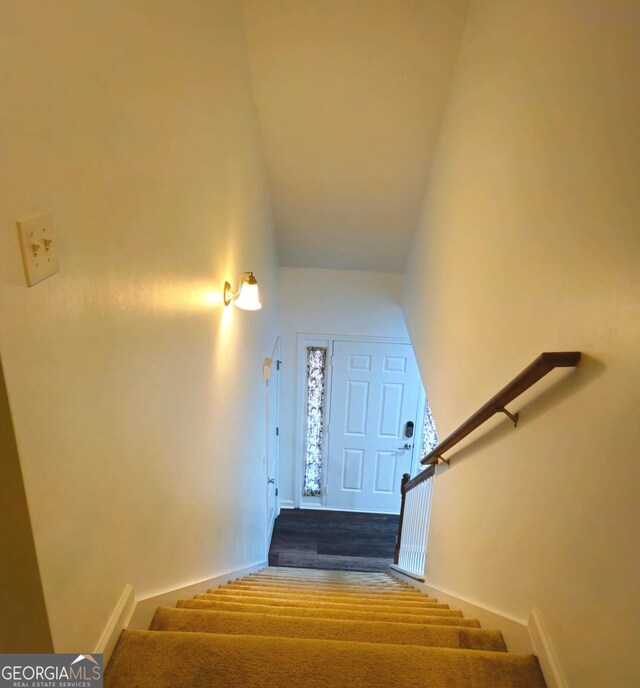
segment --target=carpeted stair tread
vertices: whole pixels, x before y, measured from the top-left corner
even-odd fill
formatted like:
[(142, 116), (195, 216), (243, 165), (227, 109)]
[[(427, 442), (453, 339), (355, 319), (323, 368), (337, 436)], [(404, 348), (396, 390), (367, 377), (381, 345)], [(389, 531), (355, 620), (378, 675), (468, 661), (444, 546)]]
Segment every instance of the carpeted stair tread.
[(246, 577), (273, 576), (279, 576), (305, 578), (330, 578), (344, 580), (356, 578), (360, 579), (370, 577), (372, 582), (381, 581), (404, 582), (385, 572), (370, 572), (318, 569), (285, 567), (268, 567), (252, 573)]
[(211, 686), (230, 688), (276, 688), (280, 687), (331, 688), (377, 687), (414, 688), (545, 688), (536, 658), (530, 655), (513, 655), (509, 653), (339, 641), (179, 632), (123, 631), (106, 673), (104, 688), (207, 688)]
[(367, 604), (396, 605), (403, 608), (407, 606), (416, 607), (426, 607), (449, 608), (445, 603), (438, 603), (435, 599), (424, 596), (411, 597), (403, 599), (386, 597), (380, 598), (363, 594), (358, 596), (346, 595), (337, 592), (332, 594), (319, 594), (315, 592), (279, 591), (242, 590), (227, 588), (226, 586), (207, 590), (207, 594), (216, 594), (231, 597), (259, 597), (266, 598), (307, 600), (311, 603), (318, 601), (335, 602), (353, 604)]
[(356, 591), (365, 588), (378, 593), (386, 592), (391, 593), (407, 593), (414, 594), (417, 592), (411, 588), (381, 585), (373, 586), (368, 586), (363, 583), (356, 584), (356, 583), (343, 584), (332, 582), (317, 581), (304, 583), (300, 582), (278, 581), (264, 579), (260, 580), (256, 579), (251, 581), (243, 582), (241, 587), (259, 586), (280, 588), (285, 587), (293, 589), (334, 589), (338, 588), (347, 591)]
[(363, 587), (364, 586), (377, 590), (400, 590), (411, 591), (410, 586), (381, 583), (377, 583), (369, 585), (364, 581), (355, 581), (343, 582), (331, 580), (325, 580), (321, 579), (304, 581), (296, 579), (295, 580), (278, 578), (265, 578), (252, 578), (246, 582), (255, 584), (262, 583), (297, 586), (313, 586), (343, 587), (347, 589)]
[(285, 688), (383, 687), (419, 688), (545, 688), (536, 657), (508, 654), (500, 631), (482, 630), (477, 619), (464, 619), (460, 610), (452, 610), (389, 574), (271, 567), (177, 603), (176, 608), (158, 608), (148, 631), (123, 631), (105, 675), (105, 688)]
[[(380, 584), (387, 585), (405, 585), (405, 582), (394, 578), (387, 574), (379, 574), (361, 573), (345, 576), (343, 572), (327, 571), (320, 574), (312, 573), (310, 575), (287, 572), (283, 573), (268, 572), (251, 574), (245, 578), (252, 580), (266, 578), (273, 580), (308, 581), (330, 581), (348, 584), (354, 582), (368, 582), (372, 585)], [(375, 575), (379, 577), (368, 580), (370, 576)]]
[(415, 645), (496, 651), (506, 651), (501, 633), (497, 631), (462, 627), (362, 621), (295, 617), (248, 613), (198, 610), (185, 608), (158, 608), (150, 626), (150, 630), (167, 631), (199, 632), (303, 638)]
[(377, 583), (401, 585), (405, 582), (386, 573), (372, 573), (362, 572), (358, 573), (343, 571), (322, 571), (315, 569), (304, 569), (305, 573), (301, 573), (287, 569), (283, 569), (279, 572), (273, 569), (268, 569), (263, 572), (251, 573), (246, 577), (250, 579), (259, 578), (267, 578), (285, 580), (326, 580), (339, 581), (342, 583), (356, 582), (369, 580), (373, 586)]
[(365, 572), (337, 570), (311, 569), (304, 567), (282, 566), (268, 566), (250, 575), (281, 574), (291, 574), (305, 576), (328, 576), (349, 578), (350, 577), (358, 577), (370, 575), (373, 580), (380, 578), (388, 579), (391, 578), (390, 573), (376, 572), (369, 573)]
[(322, 600), (315, 600), (311, 602), (307, 599), (253, 596), (246, 595), (242, 596), (222, 595), (218, 593), (199, 594), (194, 597), (198, 599), (228, 599), (238, 603), (259, 604), (268, 604), (276, 606), (292, 606), (307, 607), (311, 605), (317, 608), (328, 608), (359, 611), (374, 609), (382, 612), (395, 613), (401, 613), (409, 615), (415, 615), (428, 614), (448, 616), (463, 616), (460, 611), (441, 607), (437, 605), (400, 605), (363, 602), (359, 604), (348, 602), (329, 602)]
[(361, 596), (405, 598), (425, 598), (429, 596), (417, 591), (391, 590), (385, 589), (381, 590), (377, 590), (364, 586), (360, 586), (348, 588), (341, 586), (327, 586), (317, 585), (295, 586), (280, 584), (273, 585), (265, 583), (237, 583), (228, 583), (221, 587), (225, 589), (242, 590), (259, 590), (275, 592), (282, 590), (301, 593), (312, 592), (315, 594), (333, 594), (338, 593), (346, 595)]
[(367, 583), (366, 578), (356, 579), (342, 580), (330, 578), (320, 578), (312, 577), (308, 578), (275, 576), (248, 576), (242, 580), (251, 581), (262, 581), (277, 582), (291, 584), (322, 584), (346, 586), (357, 585), (366, 585), (369, 587), (390, 587), (404, 589), (411, 589), (411, 587), (405, 583), (400, 581), (381, 580)]
[(392, 581), (382, 582), (384, 581), (368, 583), (364, 580), (357, 580), (343, 581), (328, 579), (319, 579), (311, 578), (307, 579), (274, 577), (265, 576), (259, 577), (252, 577), (248, 576), (235, 582), (252, 583), (265, 583), (295, 585), (321, 585), (347, 587), (367, 585), (365, 586), (376, 589), (382, 588), (389, 589), (397, 589), (411, 591), (411, 586), (399, 581), (396, 583)]
[(278, 606), (267, 604), (253, 604), (219, 601), (223, 598), (207, 599), (196, 599), (189, 600), (179, 600), (176, 606), (180, 608), (205, 609), (238, 612), (247, 612), (289, 616), (300, 616), (314, 618), (350, 619), (392, 622), (449, 625), (480, 628), (480, 622), (476, 619), (464, 619), (460, 612), (458, 616), (427, 615), (411, 615), (410, 617), (402, 612), (385, 613), (369, 608), (365, 611), (346, 610), (300, 606), (296, 607)]

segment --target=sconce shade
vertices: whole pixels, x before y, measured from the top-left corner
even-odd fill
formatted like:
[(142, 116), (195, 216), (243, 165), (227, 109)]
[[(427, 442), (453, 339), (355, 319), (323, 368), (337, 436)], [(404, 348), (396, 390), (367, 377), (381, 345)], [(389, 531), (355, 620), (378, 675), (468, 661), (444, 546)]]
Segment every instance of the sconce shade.
[(253, 273), (249, 272), (243, 277), (238, 295), (233, 301), (235, 306), (241, 309), (253, 311), (261, 309), (262, 307), (259, 297), (258, 285)]

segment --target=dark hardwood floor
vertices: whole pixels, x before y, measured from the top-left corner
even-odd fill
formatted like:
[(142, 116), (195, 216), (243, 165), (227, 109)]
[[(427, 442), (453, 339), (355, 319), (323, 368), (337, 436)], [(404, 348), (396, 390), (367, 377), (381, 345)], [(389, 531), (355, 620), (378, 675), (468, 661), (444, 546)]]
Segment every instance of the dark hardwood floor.
[(394, 549), (399, 517), (395, 515), (350, 512), (286, 509), (281, 512), (275, 523), (269, 555), (269, 565), (340, 570), (365, 571), (387, 571), (389, 564), (393, 563)]

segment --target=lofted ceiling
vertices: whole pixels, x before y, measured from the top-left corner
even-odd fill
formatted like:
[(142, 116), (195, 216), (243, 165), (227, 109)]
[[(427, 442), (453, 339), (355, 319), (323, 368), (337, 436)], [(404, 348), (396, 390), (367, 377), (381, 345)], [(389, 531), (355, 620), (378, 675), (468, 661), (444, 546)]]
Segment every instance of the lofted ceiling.
[(278, 241), (281, 265), (296, 267), (317, 267), (402, 272), (419, 214), (467, 9), (465, 0), (244, 0), (247, 40)]

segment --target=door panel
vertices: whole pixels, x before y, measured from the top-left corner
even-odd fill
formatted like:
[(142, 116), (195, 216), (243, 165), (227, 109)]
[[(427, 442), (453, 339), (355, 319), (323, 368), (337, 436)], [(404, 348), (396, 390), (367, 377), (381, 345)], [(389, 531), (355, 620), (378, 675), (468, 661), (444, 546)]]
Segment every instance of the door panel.
[(376, 469), (374, 487), (374, 492), (379, 493), (384, 493), (389, 494), (394, 492), (397, 469), (397, 452), (389, 451), (382, 451), (378, 450), (376, 454)]
[(378, 438), (390, 438), (399, 436), (398, 430), (400, 426), (404, 385), (396, 383), (382, 383), (382, 390), (379, 417), (379, 423)]
[(345, 434), (353, 436), (356, 435), (364, 436), (366, 433), (366, 422), (368, 407), (369, 384), (366, 382), (349, 380), (347, 384), (347, 400), (345, 418)]
[[(416, 421), (421, 383), (411, 345), (364, 342), (335, 341), (333, 345), (330, 418), (328, 444), (326, 505), (330, 507), (368, 511), (398, 512), (400, 504), (399, 486), (402, 473), (410, 471), (414, 442), (405, 438), (404, 432), (406, 421)], [(404, 444), (409, 444), (409, 449), (403, 449)]]
[(364, 454), (363, 450), (357, 449), (345, 449), (343, 454), (342, 487), (343, 490), (361, 492), (362, 488), (362, 484), (364, 463)]

